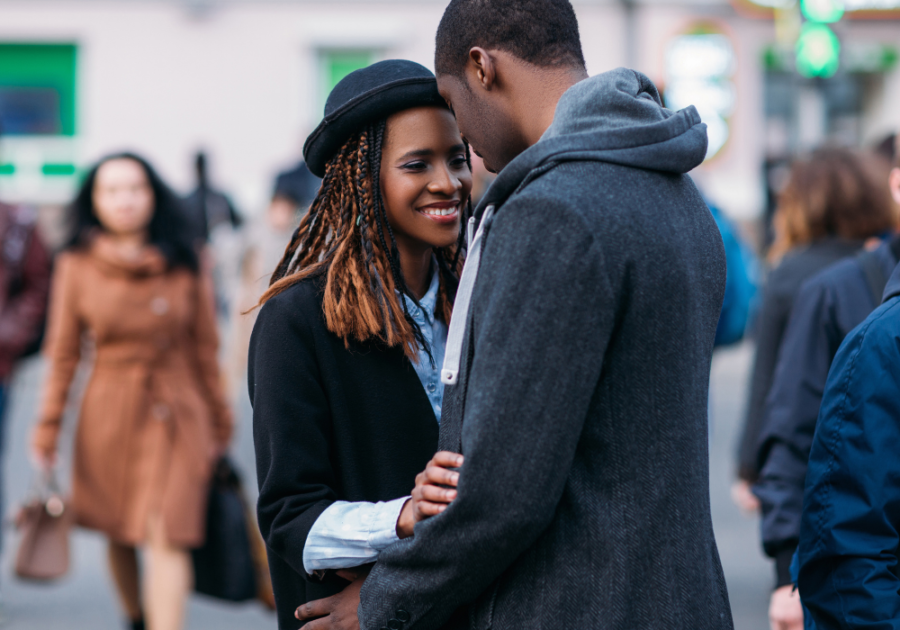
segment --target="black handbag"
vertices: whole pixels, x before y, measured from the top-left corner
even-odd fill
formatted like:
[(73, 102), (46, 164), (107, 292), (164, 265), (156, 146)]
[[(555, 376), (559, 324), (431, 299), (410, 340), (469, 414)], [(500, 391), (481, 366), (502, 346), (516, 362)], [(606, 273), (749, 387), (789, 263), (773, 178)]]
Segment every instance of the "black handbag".
[(253, 554), (252, 536), (259, 536), (248, 512), (240, 478), (232, 463), (227, 457), (223, 457), (216, 465), (211, 485), (207, 514), (206, 539), (203, 546), (192, 551), (196, 592), (227, 601), (240, 602), (256, 599), (260, 594), (257, 561)]

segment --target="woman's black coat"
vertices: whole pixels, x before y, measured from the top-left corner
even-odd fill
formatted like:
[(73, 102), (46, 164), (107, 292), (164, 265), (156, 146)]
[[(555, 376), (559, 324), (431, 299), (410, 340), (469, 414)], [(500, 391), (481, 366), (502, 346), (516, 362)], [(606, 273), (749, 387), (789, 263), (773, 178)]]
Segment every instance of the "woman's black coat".
[(322, 279), (302, 281), (264, 303), (251, 338), (248, 374), (259, 487), (258, 520), (267, 548), (281, 630), (300, 625), (293, 615), (300, 604), (336, 593), (347, 583), (334, 576), (320, 583), (306, 574), (303, 565), (303, 551), (309, 531), (320, 514), (335, 501), (386, 501), (410, 494), (416, 479), (436, 450), (439, 429), (429, 401), (413, 367), (400, 348), (389, 349), (380, 345), (351, 343), (349, 348), (326, 328), (322, 307)]

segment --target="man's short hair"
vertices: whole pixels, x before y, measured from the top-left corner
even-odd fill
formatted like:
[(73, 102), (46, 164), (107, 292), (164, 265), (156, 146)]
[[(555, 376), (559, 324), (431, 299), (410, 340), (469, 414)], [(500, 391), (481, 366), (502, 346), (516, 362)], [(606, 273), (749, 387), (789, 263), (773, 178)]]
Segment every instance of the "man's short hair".
[(585, 68), (576, 15), (569, 0), (451, 0), (437, 30), (435, 64), (437, 74), (461, 76), (468, 60), (469, 51), (476, 46), (489, 50), (502, 50), (536, 66), (545, 67), (570, 67)]

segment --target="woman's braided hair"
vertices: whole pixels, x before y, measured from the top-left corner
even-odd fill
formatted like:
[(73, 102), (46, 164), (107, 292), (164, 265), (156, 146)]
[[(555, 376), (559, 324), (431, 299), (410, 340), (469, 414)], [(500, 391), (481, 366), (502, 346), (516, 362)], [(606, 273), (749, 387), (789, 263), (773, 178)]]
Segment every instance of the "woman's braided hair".
[[(326, 327), (349, 345), (351, 339), (360, 342), (377, 340), (391, 347), (401, 345), (407, 357), (417, 363), (419, 347), (431, 354), (419, 328), (409, 313), (406, 300), (400, 299), (398, 293), (405, 294), (419, 304), (408, 288), (403, 277), (396, 241), (386, 213), (380, 188), (381, 159), (387, 121), (382, 121), (367, 128), (346, 142), (328, 164), (319, 192), (294, 233), (259, 305), (304, 279), (321, 274), (326, 275), (323, 303)], [(435, 250), (439, 276), (439, 289), (435, 309), (437, 318), (449, 323), (464, 257), (464, 226), (472, 211), (469, 200), (463, 212), (460, 233), (455, 245)], [(466, 145), (466, 159), (471, 169), (470, 153)]]

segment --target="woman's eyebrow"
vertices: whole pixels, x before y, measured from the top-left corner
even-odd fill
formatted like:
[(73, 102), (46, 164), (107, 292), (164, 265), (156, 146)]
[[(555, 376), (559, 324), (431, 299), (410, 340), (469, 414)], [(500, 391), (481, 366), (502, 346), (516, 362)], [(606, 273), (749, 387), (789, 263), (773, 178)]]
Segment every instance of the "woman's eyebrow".
[(428, 157), (434, 155), (434, 151), (430, 149), (419, 149), (415, 150), (409, 151), (397, 159), (401, 160), (406, 159), (412, 157)]

